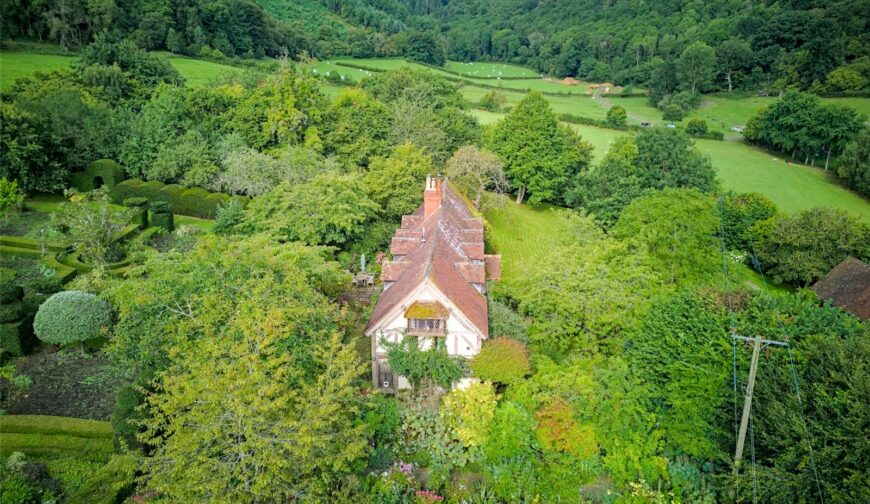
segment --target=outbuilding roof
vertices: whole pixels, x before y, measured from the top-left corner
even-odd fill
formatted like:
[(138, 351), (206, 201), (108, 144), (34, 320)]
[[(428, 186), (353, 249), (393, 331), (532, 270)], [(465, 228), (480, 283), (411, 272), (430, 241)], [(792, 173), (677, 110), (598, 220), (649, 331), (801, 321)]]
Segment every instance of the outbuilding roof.
[(854, 257), (848, 257), (810, 288), (819, 295), (819, 297), (844, 310), (851, 313), (863, 321), (870, 319), (870, 266)]

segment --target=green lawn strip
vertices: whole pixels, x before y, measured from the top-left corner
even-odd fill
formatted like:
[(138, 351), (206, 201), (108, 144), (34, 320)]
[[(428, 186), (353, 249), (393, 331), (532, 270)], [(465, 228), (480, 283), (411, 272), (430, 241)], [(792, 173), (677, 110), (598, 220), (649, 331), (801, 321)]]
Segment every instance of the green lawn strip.
[(2, 433), (2, 443), (0, 443), (0, 454), (7, 455), (17, 451), (33, 456), (74, 455), (88, 460), (103, 461), (107, 460), (114, 450), (112, 438), (91, 438), (62, 435), (30, 434), (18, 433)]
[(0, 433), (40, 434), (51, 435), (63, 435), (87, 438), (105, 438), (110, 439), (114, 436), (110, 422), (96, 420), (44, 415), (5, 415), (0, 417)]

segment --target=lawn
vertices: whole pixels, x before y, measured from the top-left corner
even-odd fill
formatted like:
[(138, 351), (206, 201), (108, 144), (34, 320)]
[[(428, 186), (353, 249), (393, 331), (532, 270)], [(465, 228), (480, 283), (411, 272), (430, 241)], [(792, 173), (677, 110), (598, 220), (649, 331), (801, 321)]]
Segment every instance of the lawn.
[[(870, 202), (858, 195), (845, 189), (821, 169), (797, 164), (787, 164), (784, 160), (764, 151), (740, 142), (727, 142), (708, 140), (698, 140), (696, 144), (699, 150), (709, 157), (723, 184), (723, 188), (740, 192), (759, 192), (769, 197), (784, 212), (793, 213), (814, 207), (830, 207), (843, 209), (866, 222), (870, 222)], [(619, 131), (591, 126), (570, 124), (573, 129), (594, 145), (593, 157), (596, 163), (602, 158), (616, 138), (624, 133)], [(474, 109), (474, 114), (482, 124), (491, 124), (498, 121), (503, 115)]]
[(555, 245), (565, 224), (557, 215), (565, 209), (546, 205), (535, 207), (525, 204), (519, 205), (510, 200), (505, 208), (487, 211), (485, 216), (491, 228), (487, 240), (487, 245), (492, 247), (496, 252), (502, 255), (502, 281), (508, 284), (522, 280), (527, 271), (534, 269), (546, 252)]
[[(72, 64), (77, 58), (73, 56), (11, 52), (0, 52), (0, 88), (7, 89), (13, 84), (16, 79), (29, 76), (38, 71), (46, 72), (58, 69), (70, 68)], [(159, 52), (157, 54), (168, 56), (170, 62), (183, 77), (189, 85), (200, 85), (205, 84), (213, 78), (225, 72), (236, 73), (245, 71), (241, 68)]]
[(38, 71), (48, 72), (56, 69), (69, 68), (76, 59), (76, 57), (45, 54), (37, 54), (10, 52), (0, 52), (0, 88), (7, 89), (19, 78), (27, 77)]

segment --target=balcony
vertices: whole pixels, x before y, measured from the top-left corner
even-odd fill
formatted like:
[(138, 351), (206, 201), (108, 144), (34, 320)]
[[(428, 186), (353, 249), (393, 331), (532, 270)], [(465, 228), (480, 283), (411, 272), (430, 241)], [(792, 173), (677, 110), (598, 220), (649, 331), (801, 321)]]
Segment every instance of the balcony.
[(408, 335), (419, 336), (442, 336), (446, 335), (446, 319), (409, 319), (406, 332)]

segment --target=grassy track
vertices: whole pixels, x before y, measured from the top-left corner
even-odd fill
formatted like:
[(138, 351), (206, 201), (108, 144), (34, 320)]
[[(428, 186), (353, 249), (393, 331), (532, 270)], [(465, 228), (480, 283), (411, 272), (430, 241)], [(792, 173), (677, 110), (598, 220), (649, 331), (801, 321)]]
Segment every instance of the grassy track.
[[(16, 79), (29, 76), (38, 71), (48, 72), (52, 70), (70, 68), (76, 57), (41, 54), (10, 52), (1, 52), (0, 57), (0, 89), (9, 89)], [(169, 61), (185, 79), (189, 85), (200, 85), (225, 72), (242, 72), (243, 70), (237, 67), (172, 55), (168, 55)], [(157, 53), (167, 55), (170, 53)]]

